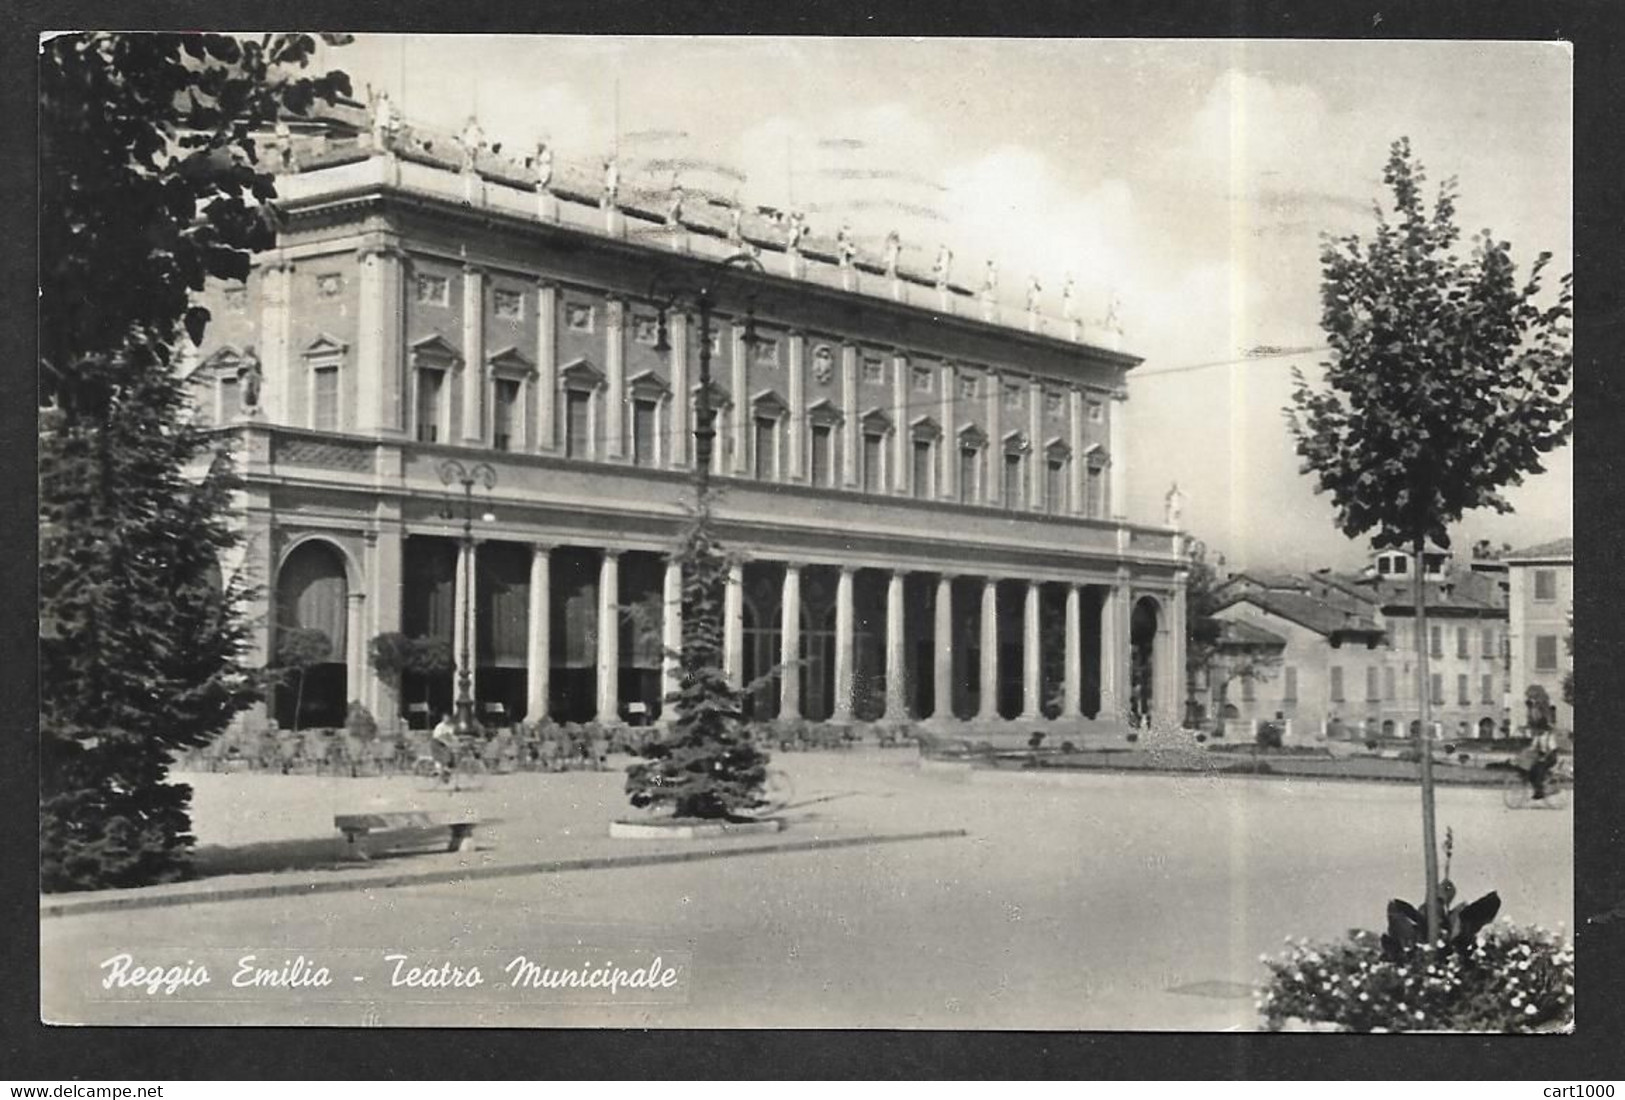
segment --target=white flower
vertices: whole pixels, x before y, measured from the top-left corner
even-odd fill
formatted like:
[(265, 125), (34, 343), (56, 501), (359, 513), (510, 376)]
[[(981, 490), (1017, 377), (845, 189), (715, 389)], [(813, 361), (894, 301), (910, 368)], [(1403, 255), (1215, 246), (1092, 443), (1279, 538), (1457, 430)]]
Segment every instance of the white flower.
[(1525, 1009), (1525, 1015), (1533, 1015), (1537, 1013), (1537, 1007), (1533, 1004), (1529, 1004)]
[(1369, 995), (1365, 992), (1362, 991), (1359, 995), (1359, 1000), (1363, 1002), (1369, 1001)]
[(1523, 1001), (1522, 994), (1514, 996), (1511, 1001), (1511, 1006), (1516, 1008), (1522, 1005)]
[(1422, 1010), (1417, 1010), (1414, 1014), (1415, 1019), (1420, 1020), (1425, 1019), (1425, 1014)]

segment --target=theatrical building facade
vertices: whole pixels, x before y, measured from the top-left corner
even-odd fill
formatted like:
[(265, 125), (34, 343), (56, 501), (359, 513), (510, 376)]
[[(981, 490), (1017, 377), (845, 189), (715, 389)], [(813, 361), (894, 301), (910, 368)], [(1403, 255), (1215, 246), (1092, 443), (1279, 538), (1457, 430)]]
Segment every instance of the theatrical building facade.
[[(243, 283), (210, 287), (208, 337), (187, 366), (204, 415), (232, 442), (245, 481), (241, 570), (262, 588), (256, 661), (273, 664), (282, 631), (315, 628), (331, 640), (331, 659), (308, 674), (301, 725), (339, 724), (349, 701), (363, 702), (383, 725), (450, 709), (453, 675), (407, 676), (399, 693), (369, 665), (370, 639), (385, 633), (444, 639), (458, 661), (469, 629), (475, 696), (483, 720), (657, 721), (676, 670), (664, 653), (680, 636), (679, 570), (667, 560), (691, 499), (702, 327), (709, 330), (719, 534), (738, 559), (727, 594), (726, 663), (758, 717), (858, 721), (1119, 723), (1130, 712), (1176, 720), (1184, 677), (1184, 578), (1178, 531), (1125, 522), (1124, 403), (1132, 357), (1113, 347), (1118, 337), (1061, 316), (1008, 310), (950, 280), (946, 251), (930, 267), (890, 237), (882, 256), (861, 255), (847, 233), (822, 238), (789, 219), (680, 191), (623, 195), (613, 163), (601, 173), (554, 165), (551, 151), (501, 157), (475, 134), (449, 139), (401, 124), (384, 106), (353, 126), (278, 137), (280, 237)], [(473, 541), (464, 541), (465, 490), (441, 477), (447, 461), (491, 467), (495, 486), (473, 488)], [(292, 722), (292, 692), (244, 720)]]

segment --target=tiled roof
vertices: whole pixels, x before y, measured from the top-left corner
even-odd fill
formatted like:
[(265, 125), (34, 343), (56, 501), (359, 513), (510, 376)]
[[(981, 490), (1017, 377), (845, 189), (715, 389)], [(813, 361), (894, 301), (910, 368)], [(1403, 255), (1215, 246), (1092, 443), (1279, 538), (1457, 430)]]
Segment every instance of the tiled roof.
[(1573, 561), (1574, 541), (1572, 536), (1540, 544), (1515, 551), (1504, 556), (1504, 560), (1543, 559), (1563, 559)]
[(1337, 634), (1382, 634), (1382, 629), (1372, 619), (1355, 611), (1301, 592), (1266, 591), (1248, 592), (1237, 596), (1224, 606), (1245, 602), (1250, 603), (1271, 613), (1326, 636)]
[(1220, 646), (1230, 645), (1243, 646), (1277, 646), (1284, 647), (1287, 643), (1287, 639), (1269, 630), (1244, 621), (1217, 619), (1219, 633), (1215, 641)]

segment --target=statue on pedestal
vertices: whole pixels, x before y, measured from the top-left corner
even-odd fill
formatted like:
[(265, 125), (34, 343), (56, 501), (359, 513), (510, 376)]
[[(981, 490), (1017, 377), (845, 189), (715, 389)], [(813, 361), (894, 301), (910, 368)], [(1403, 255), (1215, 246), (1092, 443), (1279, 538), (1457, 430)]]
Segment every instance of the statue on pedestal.
[(952, 251), (944, 244), (939, 248), (939, 252), (933, 266), (933, 273), (937, 287), (944, 290), (949, 284), (952, 256)]
[(678, 228), (681, 224), (685, 194), (680, 182), (674, 177), (671, 188), (666, 215), (667, 227)]
[(1069, 273), (1066, 278), (1061, 291), (1061, 311), (1063, 319), (1069, 322), (1076, 320), (1076, 303), (1074, 293), (1075, 289), (1073, 276)]
[(884, 247), (884, 266), (887, 277), (893, 279), (897, 278), (901, 247), (900, 236), (896, 230), (892, 230), (886, 235)]
[(252, 415), (259, 413), (259, 403), (263, 378), (263, 369), (253, 347), (249, 346), (244, 349), (244, 357), (238, 373), (240, 388), (239, 393), (242, 410)]
[(374, 146), (378, 149), (389, 149), (393, 147), (402, 122), (394, 109), (387, 90), (380, 89), (372, 95), (371, 105), (371, 130)]
[(1037, 276), (1033, 276), (1030, 280), (1026, 297), (1026, 311), (1030, 314), (1037, 314), (1039, 310), (1039, 300), (1041, 292), (1041, 283)]
[(552, 148), (545, 142), (539, 142), (534, 159), (536, 174), (536, 186), (539, 191), (549, 191), (553, 176), (554, 168), (554, 154)]
[(981, 291), (981, 296), (984, 301), (989, 302), (993, 301), (997, 296), (998, 276), (996, 262), (990, 259), (986, 262), (983, 285)]
[(1104, 321), (1104, 326), (1107, 330), (1121, 335), (1123, 330), (1121, 319), (1121, 298), (1114, 290), (1109, 296), (1106, 315)]
[(837, 242), (838, 264), (845, 269), (850, 269), (853, 265), (856, 253), (856, 247), (852, 237), (850, 224), (843, 224), (837, 234)]
[(458, 139), (462, 154), (462, 170), (468, 173), (475, 170), (478, 156), (485, 146), (485, 137), (476, 117), (471, 115)]
[(740, 248), (743, 244), (742, 223), (743, 209), (736, 202), (731, 209), (727, 240), (730, 244)]
[(617, 160), (613, 156), (604, 160), (604, 188), (602, 202), (603, 207), (607, 209), (616, 207), (618, 198), (619, 180), (619, 172)]
[(798, 211), (789, 215), (786, 225), (786, 249), (790, 252), (798, 251), (805, 232), (804, 215)]
[(1176, 483), (1173, 483), (1165, 498), (1165, 526), (1177, 530), (1181, 527), (1184, 498)]

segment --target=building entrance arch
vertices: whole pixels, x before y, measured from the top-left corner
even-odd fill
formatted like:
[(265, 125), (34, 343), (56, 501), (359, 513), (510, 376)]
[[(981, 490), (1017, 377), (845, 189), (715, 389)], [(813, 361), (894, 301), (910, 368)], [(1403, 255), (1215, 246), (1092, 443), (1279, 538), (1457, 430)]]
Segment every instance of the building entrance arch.
[(274, 712), (279, 725), (287, 727), (341, 727), (344, 723), (346, 706), (349, 593), (350, 589), (346, 559), (340, 548), (325, 539), (313, 538), (299, 542), (286, 554), (278, 570), (276, 586), (276, 616), (273, 634), (273, 664), (285, 665), (285, 644), (295, 631), (314, 631), (326, 639), (328, 650), (325, 659), (285, 678), (275, 692)]
[(1160, 627), (1161, 608), (1155, 598), (1144, 596), (1134, 602), (1130, 623), (1131, 656), (1130, 675), (1130, 721), (1136, 726), (1149, 724), (1155, 693), (1156, 640)]

